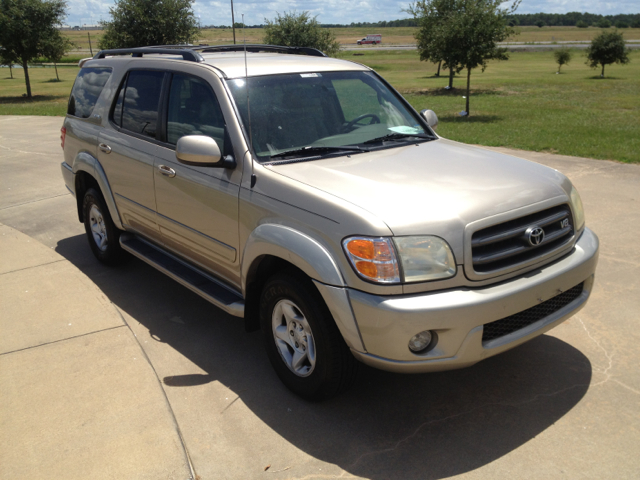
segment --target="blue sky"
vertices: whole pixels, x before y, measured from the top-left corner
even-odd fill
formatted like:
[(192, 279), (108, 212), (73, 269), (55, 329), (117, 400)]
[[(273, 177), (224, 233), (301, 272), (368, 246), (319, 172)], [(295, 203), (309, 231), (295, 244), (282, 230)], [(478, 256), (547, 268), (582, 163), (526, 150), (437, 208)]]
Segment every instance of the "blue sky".
[[(291, 10), (308, 11), (315, 15), (320, 23), (336, 23), (347, 24), (360, 21), (374, 22), (384, 20), (391, 20), (409, 17), (401, 11), (411, 2), (392, 0), (325, 0), (320, 2), (316, 0), (298, 0), (294, 1), (262, 0), (246, 1), (234, 0), (235, 19), (240, 22), (241, 14), (245, 13), (245, 20), (248, 25), (264, 23), (264, 18), (272, 19), (276, 14)], [(586, 12), (599, 14), (640, 13), (640, 3), (636, 0), (603, 1), (599, 0), (522, 0), (517, 13), (566, 13), (572, 11)], [(72, 25), (93, 24), (109, 18), (109, 8), (115, 4), (114, 0), (68, 0), (68, 15), (67, 24)], [(206, 0), (196, 0), (193, 5), (194, 11), (199, 17), (202, 25), (231, 25), (230, 1)]]

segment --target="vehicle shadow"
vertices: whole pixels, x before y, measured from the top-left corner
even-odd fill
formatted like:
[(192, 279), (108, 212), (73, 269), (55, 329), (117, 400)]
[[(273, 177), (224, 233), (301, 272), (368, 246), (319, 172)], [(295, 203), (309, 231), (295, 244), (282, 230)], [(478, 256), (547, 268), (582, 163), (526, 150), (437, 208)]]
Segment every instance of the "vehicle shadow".
[[(242, 322), (224, 313), (161, 273), (136, 259), (119, 268), (108, 268), (98, 264), (89, 251), (85, 237), (80, 235), (59, 241), (56, 250), (88, 276), (112, 302), (146, 328), (150, 338), (167, 344), (207, 373), (164, 376), (163, 381), (167, 390), (199, 387), (215, 380), (230, 388), (260, 420), (292, 445), (313, 457), (339, 466), (350, 474), (375, 479), (436, 479), (468, 472), (494, 461), (531, 440), (560, 419), (580, 401), (588, 389), (592, 374), (591, 363), (582, 353), (568, 344), (551, 336), (544, 335), (520, 347), (466, 369), (422, 375), (401, 375), (379, 371), (363, 366), (354, 388), (343, 395), (322, 403), (309, 403), (293, 395), (281, 384), (268, 363), (259, 332), (245, 334)], [(214, 428), (218, 417), (205, 410), (198, 419)]]

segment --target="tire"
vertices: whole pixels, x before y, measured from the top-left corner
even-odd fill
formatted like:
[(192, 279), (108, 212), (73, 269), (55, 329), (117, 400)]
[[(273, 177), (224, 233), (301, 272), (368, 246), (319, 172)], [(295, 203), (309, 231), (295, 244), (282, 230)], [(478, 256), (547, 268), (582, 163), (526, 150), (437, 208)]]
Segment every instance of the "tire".
[(358, 363), (349, 350), (320, 294), (310, 280), (297, 272), (277, 274), (268, 280), (262, 292), (260, 303), (260, 319), (268, 357), (279, 378), (291, 391), (308, 400), (318, 401), (330, 398), (343, 392), (353, 384), (357, 371)]
[(119, 243), (119, 237), (122, 232), (115, 227), (101, 192), (93, 188), (89, 188), (84, 195), (83, 204), (83, 213), (85, 229), (91, 250), (99, 261), (108, 265), (116, 265), (124, 261), (126, 256)]

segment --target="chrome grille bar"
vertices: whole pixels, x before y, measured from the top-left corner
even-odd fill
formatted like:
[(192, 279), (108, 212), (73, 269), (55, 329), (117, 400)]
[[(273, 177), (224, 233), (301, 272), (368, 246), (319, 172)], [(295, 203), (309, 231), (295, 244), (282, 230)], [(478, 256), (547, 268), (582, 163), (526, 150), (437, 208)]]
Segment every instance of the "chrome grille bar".
[[(566, 205), (560, 205), (548, 209), (485, 228), (474, 233), (471, 240), (472, 254), (472, 263), (474, 271), (480, 273), (496, 273), (519, 264), (527, 263), (558, 250), (571, 241), (574, 235), (574, 227), (570, 207)], [(530, 233), (535, 229), (540, 229), (544, 232), (541, 238), (532, 239)]]

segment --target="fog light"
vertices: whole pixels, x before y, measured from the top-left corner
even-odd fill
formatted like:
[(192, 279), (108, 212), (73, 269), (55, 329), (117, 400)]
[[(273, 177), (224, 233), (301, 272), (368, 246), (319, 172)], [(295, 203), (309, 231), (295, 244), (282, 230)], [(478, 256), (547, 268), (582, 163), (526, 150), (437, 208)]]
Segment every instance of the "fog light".
[(431, 342), (433, 336), (431, 331), (423, 331), (413, 336), (410, 340), (408, 345), (411, 351), (415, 353), (419, 353), (423, 351), (428, 347)]

